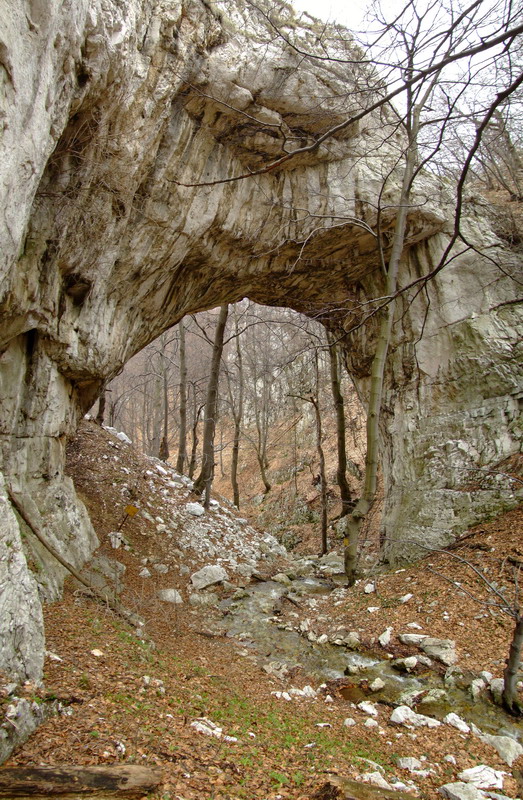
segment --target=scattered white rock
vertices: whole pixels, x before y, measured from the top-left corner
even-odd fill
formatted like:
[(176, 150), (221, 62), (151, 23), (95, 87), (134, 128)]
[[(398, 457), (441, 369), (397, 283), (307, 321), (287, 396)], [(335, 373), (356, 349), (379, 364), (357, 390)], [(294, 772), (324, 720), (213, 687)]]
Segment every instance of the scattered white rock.
[(400, 598), (400, 602), (403, 604), (409, 601), (413, 596), (413, 594), (412, 593), (408, 593), (401, 597)]
[(140, 570), (139, 575), (140, 577), (145, 578), (151, 577), (151, 573), (147, 567), (145, 567)]
[(98, 658), (104, 656), (104, 652), (99, 649), (94, 649), (90, 651), (91, 655), (92, 655)]
[(378, 722), (374, 719), (369, 717), (365, 720), (364, 725), (365, 727), (369, 728), (373, 728), (378, 727)]
[(223, 729), (218, 726), (210, 720), (206, 718), (199, 718), (190, 723), (190, 726), (199, 732), (205, 735), (220, 738), (222, 737)]
[(420, 646), (424, 640), (428, 637), (423, 634), (400, 634), (398, 638), (404, 644)]
[[(51, 660), (57, 662), (63, 662), (63, 659), (58, 655), (51, 651), (47, 650), (45, 652), (45, 656)], [(16, 685), (15, 683), (15, 687), (16, 689)], [(10, 693), (9, 691), (8, 694)]]
[(416, 667), (418, 662), (418, 658), (415, 656), (411, 656), (404, 659), (403, 658), (403, 663), (408, 672), (412, 670)]
[(471, 730), (470, 726), (454, 712), (449, 712), (443, 719), (444, 723), (451, 726), (455, 728), (463, 733), (469, 733)]
[(391, 790), (392, 788), (385, 778), (384, 778), (378, 770), (374, 772), (365, 773), (360, 776), (362, 781), (370, 784), (384, 789)]
[(200, 517), (205, 515), (205, 510), (203, 506), (199, 503), (188, 503), (185, 507), (186, 511), (193, 516)]
[(504, 689), (504, 678), (492, 678), (490, 681), (490, 690), (493, 696), (496, 703), (501, 703), (502, 694)]
[(448, 754), (444, 756), (444, 760), (449, 763), (453, 765), (456, 765), (457, 762), (455, 756), (451, 754)]
[(110, 532), (108, 535), (112, 549), (119, 549), (124, 542), (124, 538), (121, 532), (116, 531), (114, 532)]
[(353, 720), (355, 719), (349, 717), (344, 720), (343, 725), (346, 727), (351, 727), (357, 725), (356, 720)]
[(458, 774), (458, 778), (462, 781), (472, 784), (478, 788), (503, 788), (504, 773), (494, 769), (486, 765), (482, 764), (465, 770)]
[(284, 691), (271, 691), (271, 695), (275, 696), (278, 699), (283, 699), (287, 701), (292, 701), (292, 697), (291, 696), (288, 692)]
[(503, 735), (495, 735), (484, 733), (476, 726), (472, 724), (472, 732), (476, 735), (485, 743), (493, 747), (496, 751), (502, 760), (510, 766), (523, 754), (523, 746), (517, 741), (511, 737)]
[(169, 568), (167, 565), (160, 563), (154, 565), (154, 570), (161, 574), (166, 574), (169, 572)]
[(422, 762), (418, 759), (414, 757), (402, 757), (397, 760), (398, 767), (401, 769), (410, 771), (411, 772), (422, 769)]
[(455, 641), (448, 639), (440, 639), (426, 636), (421, 644), (421, 647), (426, 654), (440, 661), (444, 664), (448, 666), (455, 664), (457, 660), (456, 645)]
[(367, 594), (373, 593), (376, 591), (376, 587), (374, 583), (370, 583), (366, 584), (364, 588), (364, 593)]
[[(280, 661), (275, 660), (267, 663), (262, 666), (262, 668), (267, 674), (272, 675), (276, 677), (281, 680), (285, 679), (289, 672), (289, 668), (285, 663)], [(291, 688), (290, 692), (297, 691), (292, 689)]]
[(308, 685), (307, 685), (303, 687), (302, 692), (303, 696), (311, 698), (315, 698), (317, 697), (317, 693), (312, 686)]
[(407, 624), (408, 629), (409, 628), (418, 630), (422, 630), (422, 626), (420, 625), (416, 622), (411, 622)]
[(329, 723), (315, 723), (315, 726), (319, 728), (330, 728), (333, 726)]
[(191, 582), (195, 589), (200, 590), (228, 579), (228, 575), (225, 569), (218, 565), (207, 565), (191, 575)]
[(479, 789), (470, 784), (462, 782), (455, 782), (441, 786), (438, 790), (442, 795), (450, 800), (486, 800), (487, 795)]
[(422, 727), (424, 726), (432, 728), (438, 727), (442, 724), (438, 720), (424, 715), (418, 714), (409, 707), (405, 705), (401, 706), (398, 706), (393, 712), (389, 720), (394, 723), (404, 725), (407, 727)]
[(385, 687), (385, 683), (381, 678), (377, 677), (371, 683), (369, 687), (372, 692), (376, 692), (379, 691)]
[(310, 685), (306, 685), (303, 689), (292, 687), (289, 690), (289, 694), (296, 697), (304, 697), (308, 698), (313, 699), (317, 697), (317, 693)]
[(390, 626), (378, 637), (378, 641), (381, 646), (384, 647), (388, 646), (390, 642), (393, 629), (394, 627)]
[(483, 678), (479, 678), (473, 680), (470, 685), (470, 693), (475, 701), (485, 689), (487, 685)]
[(172, 588), (167, 588), (158, 591), (158, 598), (164, 602), (175, 604), (182, 604), (183, 600), (180, 594), (176, 589)]
[(379, 610), (380, 610), (380, 607), (368, 607), (367, 610), (370, 613), (374, 613)]
[(374, 717), (378, 716), (378, 710), (377, 706), (373, 703), (368, 701), (362, 701), (357, 704), (357, 708), (363, 712)]

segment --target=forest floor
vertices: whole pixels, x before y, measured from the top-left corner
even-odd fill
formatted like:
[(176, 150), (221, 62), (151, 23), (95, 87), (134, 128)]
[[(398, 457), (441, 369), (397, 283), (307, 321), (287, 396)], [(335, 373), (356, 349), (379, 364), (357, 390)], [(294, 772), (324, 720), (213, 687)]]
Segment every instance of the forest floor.
[[(298, 668), (281, 680), (260, 668), (246, 643), (216, 633), (209, 620), (222, 614), (221, 608), (196, 607), (187, 602), (189, 573), (181, 569), (139, 577), (144, 564), (167, 563), (176, 542), (166, 540), (151, 515), (128, 518), (122, 528), (130, 549), (112, 550), (107, 535), (120, 527), (124, 502), (162, 511), (166, 488), (157, 481), (150, 461), (91, 422), (84, 422), (70, 449), (68, 468), (87, 507), (101, 543), (100, 552), (126, 565), (121, 602), (144, 618), (146, 639), (137, 638), (135, 630), (68, 580), (61, 600), (45, 607), (47, 649), (44, 690), (27, 684), (23, 689), (28, 697), (53, 696), (60, 699), (63, 711), (47, 720), (4, 766), (137, 763), (159, 768), (162, 776), (161, 790), (153, 796), (165, 800), (303, 800), (314, 797), (334, 774), (354, 779), (373, 769), (408, 782), (413, 776), (397, 767), (398, 757), (413, 756), (430, 766), (431, 772), (416, 784), (421, 798), (439, 798), (438, 787), (454, 780), (462, 769), (484, 763), (505, 773), (503, 795), (510, 797), (523, 796), (522, 757), (510, 769), (489, 745), (448, 725), (415, 731), (389, 723), (390, 709), (380, 708), (377, 727), (366, 727), (367, 717), (332, 684), (312, 698), (296, 697), (290, 703), (272, 693), (310, 684), (318, 691), (317, 681)], [(485, 595), (470, 569), (454, 556), (458, 555), (501, 584), (514, 566), (523, 561), (523, 512), (521, 507), (471, 531), (454, 551), (437, 553), (403, 570), (374, 576), (376, 592), (366, 595), (364, 580), (351, 590), (318, 597), (315, 607), (282, 606), (282, 619), (309, 620), (319, 635), (325, 619), (358, 633), (367, 650), (381, 651), (376, 639), (389, 626), (394, 632), (389, 650), (396, 658), (414, 652), (393, 638), (413, 621), (428, 635), (455, 640), (460, 668), (478, 674), (482, 669), (501, 677), (513, 627), (510, 617), (479, 604), (467, 593)], [(220, 738), (204, 735), (190, 724), (200, 717), (210, 720), (224, 730)], [(176, 605), (159, 601), (157, 590), (174, 584), (186, 602)], [(265, 563), (265, 578), (285, 568), (285, 559)], [(218, 589), (224, 598), (246, 582), (234, 577), (235, 586)], [(203, 555), (191, 563), (190, 572), (213, 560)], [(178, 492), (180, 506), (188, 503), (188, 493)], [(348, 716), (357, 722), (351, 728), (343, 725)], [(363, 697), (370, 692), (364, 684), (357, 687)], [(461, 582), (461, 592), (448, 581)], [(407, 594), (413, 595), (406, 603), (399, 600)]]

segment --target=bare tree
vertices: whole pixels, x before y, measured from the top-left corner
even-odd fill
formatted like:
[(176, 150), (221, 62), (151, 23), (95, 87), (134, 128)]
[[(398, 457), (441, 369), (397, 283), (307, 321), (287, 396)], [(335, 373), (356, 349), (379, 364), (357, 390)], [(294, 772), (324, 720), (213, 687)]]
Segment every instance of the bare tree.
[(214, 472), (214, 439), (216, 424), (217, 405), (220, 365), (223, 349), (225, 328), (228, 315), (228, 305), (221, 305), (216, 326), (212, 354), (211, 365), (206, 397), (201, 471), (194, 483), (193, 490), (197, 495), (205, 491), (207, 505), (209, 500), (209, 494)]
[(346, 516), (352, 508), (352, 499), (347, 477), (346, 429), (344, 400), (341, 386), (339, 364), (339, 352), (335, 337), (331, 334), (327, 334), (330, 371), (330, 381), (336, 417), (337, 468), (336, 474), (342, 506), (340, 517)]
[(183, 473), (187, 459), (187, 370), (186, 355), (185, 328), (184, 319), (178, 324), (179, 340), (179, 423), (178, 452), (176, 464), (176, 468), (179, 473)]

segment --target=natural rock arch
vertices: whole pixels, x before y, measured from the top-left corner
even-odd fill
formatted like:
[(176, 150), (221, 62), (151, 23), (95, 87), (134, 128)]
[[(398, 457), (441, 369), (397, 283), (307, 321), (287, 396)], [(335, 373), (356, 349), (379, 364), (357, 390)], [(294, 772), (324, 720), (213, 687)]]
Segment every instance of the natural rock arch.
[[(227, 20), (198, 0), (165, 0), (160, 13), (149, 1), (30, 0), (14, 11), (7, 0), (0, 0), (7, 19), (1, 52), (6, 98), (1, 166), (4, 197), (0, 350), (3, 529), (1, 547), (0, 668), (13, 675), (40, 678), (44, 651), (40, 599), (56, 597), (64, 573), (28, 533), (24, 555), (18, 519), (9, 502), (7, 487), (67, 561), (80, 566), (97, 544), (93, 529), (69, 479), (63, 475), (65, 440), (104, 384), (129, 357), (186, 314), (247, 296), (261, 303), (286, 306), (320, 317), (342, 337), (365, 301), (383, 294), (371, 226), (381, 183), (401, 134), (381, 146), (378, 160), (369, 145), (387, 119), (387, 109), (286, 167), (245, 180), (221, 182), (252, 169), (281, 150), (281, 130), (305, 137), (347, 115), (347, 89), (366, 79), (363, 68), (347, 72), (325, 63), (296, 70), (296, 55), (280, 41), (271, 41), (234, 5)], [(455, 260), (412, 302), (400, 300), (388, 367), (381, 433), (386, 502), (383, 523), (390, 558), (402, 558), (416, 538), (436, 544), (506, 502), (497, 492), (468, 492), (469, 477), (461, 468), (495, 463), (518, 449), (517, 319), (510, 276), (516, 258), (494, 233), (480, 204), (470, 203), (465, 224), (478, 250), (486, 249), (505, 265), (501, 274), (494, 261), (470, 252)], [(428, 177), (409, 220), (401, 277), (402, 285), (430, 271), (448, 241), (452, 211), (443, 186)], [(343, 339), (349, 366), (365, 399), (374, 336), (372, 322)], [(327, 86), (332, 99), (316, 104)], [(314, 39), (314, 25), (303, 34)]]

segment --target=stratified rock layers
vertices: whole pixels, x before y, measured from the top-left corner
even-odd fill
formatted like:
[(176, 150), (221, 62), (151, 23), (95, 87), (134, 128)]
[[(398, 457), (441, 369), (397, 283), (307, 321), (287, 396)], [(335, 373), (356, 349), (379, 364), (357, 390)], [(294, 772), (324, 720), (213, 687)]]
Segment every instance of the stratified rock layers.
[[(384, 109), (281, 168), (243, 180), (231, 181), (280, 155), (285, 139), (290, 147), (302, 145), (358, 109), (359, 87), (368, 85), (368, 68), (305, 60), (237, 4), (215, 11), (204, 2), (164, 0), (25, 0), (17, 4), (1, 0), (0, 77), (2, 81), (0, 183), (2, 195), (0, 274), (0, 424), (2, 469), (6, 486), (2, 488), (0, 668), (15, 676), (39, 679), (44, 658), (40, 597), (56, 597), (64, 572), (16, 515), (9, 501), (9, 492), (65, 559), (80, 566), (97, 544), (86, 513), (64, 473), (64, 442), (103, 384), (132, 355), (185, 314), (248, 296), (261, 303), (287, 306), (322, 317), (338, 334), (351, 327), (365, 301), (384, 293), (372, 229), (379, 191), (402, 145), (401, 132), (392, 133), (393, 117)], [(409, 554), (415, 542), (441, 545), (466, 525), (514, 500), (506, 490), (472, 491), (471, 470), (493, 464), (519, 449), (518, 319), (512, 277), (518, 260), (496, 235), (480, 203), (469, 202), (462, 224), (475, 248), (455, 258), (420, 294), (406, 294), (399, 302), (388, 369), (381, 434), (386, 499), (383, 526), (388, 557), (395, 560)], [(452, 203), (434, 177), (418, 181), (399, 281), (402, 286), (431, 271), (438, 262), (452, 228)], [(347, 362), (365, 400), (375, 337), (373, 321), (345, 338)], [(392, 176), (381, 199), (393, 209), (398, 185)], [(312, 23), (301, 32), (303, 47), (313, 47), (317, 32)], [(359, 56), (349, 40), (340, 46), (356, 60)]]

